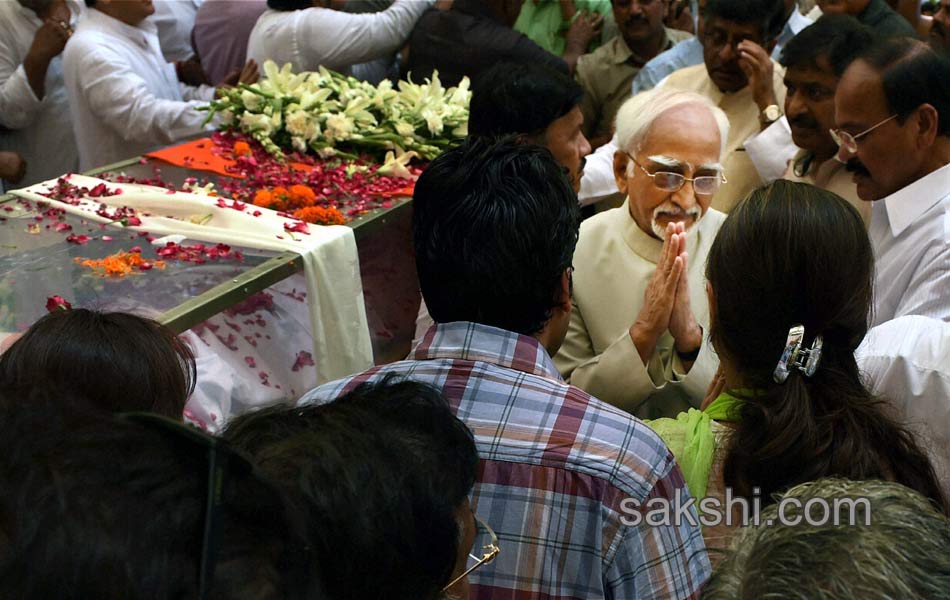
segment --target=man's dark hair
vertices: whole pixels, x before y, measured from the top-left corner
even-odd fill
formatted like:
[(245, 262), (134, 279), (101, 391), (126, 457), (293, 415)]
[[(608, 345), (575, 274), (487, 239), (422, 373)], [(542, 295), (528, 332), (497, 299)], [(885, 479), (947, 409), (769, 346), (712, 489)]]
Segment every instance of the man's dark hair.
[[(69, 414), (69, 401), (31, 396), (0, 415), (0, 597), (26, 599), (100, 599), (199, 598), (202, 572), (212, 573), (206, 579), (206, 598), (268, 600), (314, 597), (304, 539), (296, 537), (304, 525), (279, 489), (262, 478), (249, 463), (200, 432), (154, 414), (135, 417), (105, 415), (96, 417)], [(217, 523), (219, 535), (206, 535), (207, 523)], [(210, 469), (212, 442), (222, 446), (215, 452), (215, 469)], [(208, 486), (211, 473), (222, 475), (218, 485)], [(213, 511), (209, 511), (211, 489), (218, 501)]]
[(470, 135), (497, 136), (515, 134), (530, 136), (543, 145), (543, 133), (554, 121), (564, 116), (580, 103), (584, 93), (583, 88), (571, 77), (544, 65), (523, 63), (498, 63), (479, 76), (473, 86), (468, 129)]
[[(773, 502), (773, 495), (796, 484), (830, 476), (852, 479), (892, 479), (932, 499), (942, 511), (948, 508), (927, 455), (911, 433), (889, 415), (882, 400), (873, 397), (864, 384), (853, 353), (867, 333), (874, 274), (874, 257), (865, 226), (856, 209), (835, 194), (811, 185), (779, 180), (757, 189), (734, 208), (722, 225), (707, 257), (706, 276), (716, 295), (709, 336), (717, 352), (736, 370), (749, 393), (734, 392), (745, 398), (735, 430), (730, 435), (723, 470), (724, 483), (737, 494), (751, 499), (757, 487), (765, 504)], [(772, 379), (791, 326), (804, 325), (803, 347), (810, 347), (817, 334), (824, 336), (820, 362), (811, 378), (794, 369), (783, 384)]]
[(0, 358), (0, 388), (27, 390), (42, 386), (54, 393), (68, 390), (71, 397), (78, 397), (90, 407), (106, 412), (140, 411), (158, 413), (181, 421), (184, 405), (193, 391), (196, 379), (195, 359), (191, 347), (168, 328), (151, 319), (127, 313), (72, 309), (55, 311), (37, 320)]
[(708, 23), (711, 19), (716, 18), (745, 24), (752, 23), (758, 26), (764, 42), (770, 42), (779, 36), (782, 30), (786, 20), (784, 0), (709, 0), (703, 13), (704, 20)]
[(313, 6), (311, 0), (267, 0), (267, 5), (269, 9), (280, 11), (292, 11), (310, 8)]
[(85, 0), (85, 3), (86, 7), (91, 8), (95, 7), (97, 0)]
[(857, 56), (871, 46), (875, 38), (873, 30), (865, 26), (851, 15), (824, 15), (811, 25), (802, 30), (785, 45), (781, 53), (780, 62), (785, 68), (806, 66), (818, 68), (818, 60), (824, 58), (828, 61), (834, 74), (839, 77)]
[(938, 114), (938, 135), (950, 135), (950, 56), (918, 40), (902, 37), (891, 37), (878, 40), (856, 58), (865, 62), (880, 74), (884, 93), (891, 114), (897, 114), (901, 123), (915, 110), (925, 103), (933, 106)]
[(428, 384), (386, 378), (376, 384), (364, 383), (331, 404), (296, 408), (276, 407), (237, 417), (226, 430), (223, 437), (249, 454), (265, 473), (296, 497), (310, 517), (312, 557), (323, 573), (323, 587), (333, 600), (360, 600), (373, 597), (412, 600), (435, 600), (454, 572), (461, 536), (458, 514), (474, 484), (479, 460), (471, 432), (456, 418), (439, 391)]
[(516, 138), (497, 139), (474, 136), (436, 158), (424, 171), (415, 185), (413, 225), (416, 262), (422, 293), (431, 316), (437, 322), (469, 321), (531, 336), (543, 330), (558, 303), (563, 273), (570, 267), (579, 231), (579, 210), (576, 196), (564, 170), (545, 147), (518, 143)]

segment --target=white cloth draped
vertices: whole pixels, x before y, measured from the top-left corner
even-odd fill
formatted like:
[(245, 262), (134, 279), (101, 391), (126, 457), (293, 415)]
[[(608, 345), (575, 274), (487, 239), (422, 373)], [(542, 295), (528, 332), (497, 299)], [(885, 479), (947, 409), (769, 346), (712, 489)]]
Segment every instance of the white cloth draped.
[[(308, 305), (313, 334), (313, 357), (316, 363), (318, 385), (372, 367), (373, 356), (364, 303), (355, 238), (351, 227), (309, 225), (309, 234), (285, 231), (284, 225), (299, 222), (279, 216), (276, 212), (250, 205), (240, 209), (218, 206), (219, 199), (205, 195), (177, 192), (135, 184), (118, 184), (79, 175), (70, 175), (69, 182), (77, 186), (91, 188), (104, 182), (111, 189), (122, 189), (121, 195), (90, 198), (75, 206), (47, 198), (39, 194), (56, 185), (56, 179), (11, 192), (25, 199), (44, 202), (95, 223), (109, 224), (111, 220), (95, 214), (102, 203), (111, 208), (126, 206), (134, 208), (142, 222), (141, 226), (123, 228), (135, 231), (147, 231), (154, 236), (181, 235), (190, 240), (233, 245), (263, 250), (292, 251), (302, 255), (307, 288)], [(188, 221), (191, 216), (210, 214), (211, 218), (202, 226)], [(252, 216), (254, 211), (260, 211), (260, 216)]]

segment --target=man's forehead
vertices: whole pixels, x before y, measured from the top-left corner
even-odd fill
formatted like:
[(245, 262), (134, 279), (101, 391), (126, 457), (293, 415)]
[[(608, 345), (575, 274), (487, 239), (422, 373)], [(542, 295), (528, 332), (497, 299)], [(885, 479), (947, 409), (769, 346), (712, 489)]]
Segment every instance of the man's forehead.
[(761, 38), (762, 34), (760, 21), (753, 21), (743, 22), (730, 20), (720, 17), (714, 17), (709, 20), (706, 26), (707, 31), (718, 29), (736, 36), (742, 36), (750, 38)]
[(838, 77), (836, 76), (827, 56), (823, 55), (819, 55), (811, 60), (787, 68), (784, 80), (798, 84), (817, 81), (826, 82), (830, 80), (837, 81)]

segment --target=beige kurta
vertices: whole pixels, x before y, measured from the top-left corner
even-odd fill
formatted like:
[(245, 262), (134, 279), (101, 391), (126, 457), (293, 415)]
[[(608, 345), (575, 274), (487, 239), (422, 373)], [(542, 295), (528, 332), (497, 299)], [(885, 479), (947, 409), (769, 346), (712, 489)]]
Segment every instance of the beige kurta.
[[(707, 97), (724, 111), (730, 122), (731, 127), (724, 160), (726, 182), (720, 189), (713, 200), (712, 207), (723, 212), (728, 212), (751, 191), (764, 184), (742, 144), (761, 130), (760, 111), (753, 98), (749, 85), (736, 93), (723, 94), (708, 75), (705, 63), (679, 70), (669, 76), (663, 85), (683, 90), (695, 92)], [(773, 83), (778, 105), (784, 106), (786, 91), (783, 81), (784, 69), (773, 61)]]
[(844, 165), (833, 157), (820, 164), (810, 164), (807, 172), (800, 176), (795, 173), (796, 166), (809, 152), (805, 150), (801, 150), (790, 163), (783, 178), (790, 181), (807, 183), (834, 193), (847, 201), (856, 208), (864, 221), (866, 227), (870, 224), (872, 202), (861, 200), (857, 193), (856, 185), (853, 181), (852, 173), (847, 171)]
[[(667, 332), (662, 335), (648, 364), (643, 363), (628, 332), (644, 303), (644, 293), (661, 253), (663, 243), (642, 231), (630, 215), (626, 201), (622, 207), (598, 214), (583, 223), (574, 259), (573, 292), (573, 311), (567, 336), (555, 360), (556, 365), (570, 382), (604, 401), (644, 418), (672, 417), (692, 406), (698, 408), (718, 365), (718, 359), (706, 341), (688, 374), (683, 374), (682, 365), (674, 351), (672, 336)], [(686, 238), (689, 261), (687, 273), (690, 289), (690, 301), (696, 320), (708, 332), (709, 316), (704, 273), (706, 257), (725, 215), (710, 209)]]

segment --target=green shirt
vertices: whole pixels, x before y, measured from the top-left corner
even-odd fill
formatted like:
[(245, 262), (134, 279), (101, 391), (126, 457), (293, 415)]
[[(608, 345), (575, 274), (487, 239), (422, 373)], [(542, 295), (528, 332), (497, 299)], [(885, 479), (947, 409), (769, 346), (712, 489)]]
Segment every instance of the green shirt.
[[(566, 46), (565, 35), (571, 24), (563, 20), (559, 0), (525, 0), (513, 29), (522, 33), (544, 49), (558, 56), (562, 55)], [(617, 32), (613, 21), (611, 0), (574, 0), (578, 15), (583, 10), (604, 15), (605, 19), (601, 35), (593, 41), (588, 52), (600, 46), (602, 42), (611, 39)]]

